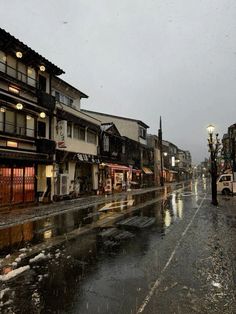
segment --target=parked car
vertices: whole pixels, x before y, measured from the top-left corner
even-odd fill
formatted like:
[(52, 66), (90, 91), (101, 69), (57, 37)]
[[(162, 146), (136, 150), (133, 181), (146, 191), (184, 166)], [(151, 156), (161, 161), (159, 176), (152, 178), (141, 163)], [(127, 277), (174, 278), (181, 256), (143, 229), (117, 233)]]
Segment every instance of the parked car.
[(236, 182), (233, 182), (233, 174), (226, 173), (228, 174), (224, 174), (220, 175), (218, 179), (217, 180), (217, 192), (226, 195), (233, 193), (236, 193)]

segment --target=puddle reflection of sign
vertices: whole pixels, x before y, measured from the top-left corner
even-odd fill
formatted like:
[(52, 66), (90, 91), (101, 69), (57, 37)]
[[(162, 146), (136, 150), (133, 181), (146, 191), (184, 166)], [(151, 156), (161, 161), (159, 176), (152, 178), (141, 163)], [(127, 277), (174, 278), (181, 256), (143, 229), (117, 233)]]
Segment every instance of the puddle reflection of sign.
[(121, 210), (126, 206), (133, 206), (134, 202), (134, 200), (126, 200), (128, 201), (124, 201), (109, 203), (104, 206), (100, 209), (98, 210), (101, 211), (106, 211), (114, 209), (116, 209), (120, 208)]
[(60, 141), (56, 144), (58, 144), (58, 148), (65, 148), (68, 146), (66, 146), (64, 141)]
[(105, 189), (104, 187), (105, 192), (111, 192), (112, 190), (112, 182), (110, 178), (106, 179)]

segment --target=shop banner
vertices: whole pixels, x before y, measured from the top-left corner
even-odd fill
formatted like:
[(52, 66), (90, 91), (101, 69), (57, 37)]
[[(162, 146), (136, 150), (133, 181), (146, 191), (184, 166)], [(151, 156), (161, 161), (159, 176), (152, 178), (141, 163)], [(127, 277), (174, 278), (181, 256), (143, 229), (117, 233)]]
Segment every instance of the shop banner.
[(80, 161), (90, 163), (94, 163), (99, 164), (100, 162), (100, 161), (96, 156), (88, 154), (79, 153), (78, 152), (77, 157)]

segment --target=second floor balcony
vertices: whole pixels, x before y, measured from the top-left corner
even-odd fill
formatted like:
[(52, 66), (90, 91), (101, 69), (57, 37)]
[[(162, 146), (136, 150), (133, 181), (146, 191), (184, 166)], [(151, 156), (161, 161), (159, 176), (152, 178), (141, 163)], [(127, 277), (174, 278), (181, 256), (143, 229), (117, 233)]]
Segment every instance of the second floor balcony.
[(0, 73), (1, 75), (5, 75), (5, 77), (9, 77), (15, 81), (19, 81), (31, 87), (36, 88), (38, 87), (38, 83), (36, 79), (36, 74), (34, 69), (30, 68), (20, 70), (15, 67), (9, 65), (2, 61), (0, 61)]

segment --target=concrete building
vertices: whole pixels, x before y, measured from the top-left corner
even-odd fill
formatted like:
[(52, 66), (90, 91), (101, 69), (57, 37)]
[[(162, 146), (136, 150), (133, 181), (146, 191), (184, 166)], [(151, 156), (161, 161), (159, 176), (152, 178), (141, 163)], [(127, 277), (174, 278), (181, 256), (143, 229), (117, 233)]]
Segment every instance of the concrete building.
[(53, 122), (53, 133), (56, 144), (56, 169), (55, 198), (65, 195), (71, 194), (75, 196), (79, 194), (96, 192), (98, 189), (98, 166), (99, 162), (98, 155), (98, 140), (101, 122), (97, 119), (85, 113), (80, 110), (80, 103), (82, 98), (88, 98), (88, 96), (61, 79), (56, 77), (52, 79), (52, 94), (56, 100), (55, 116)]

